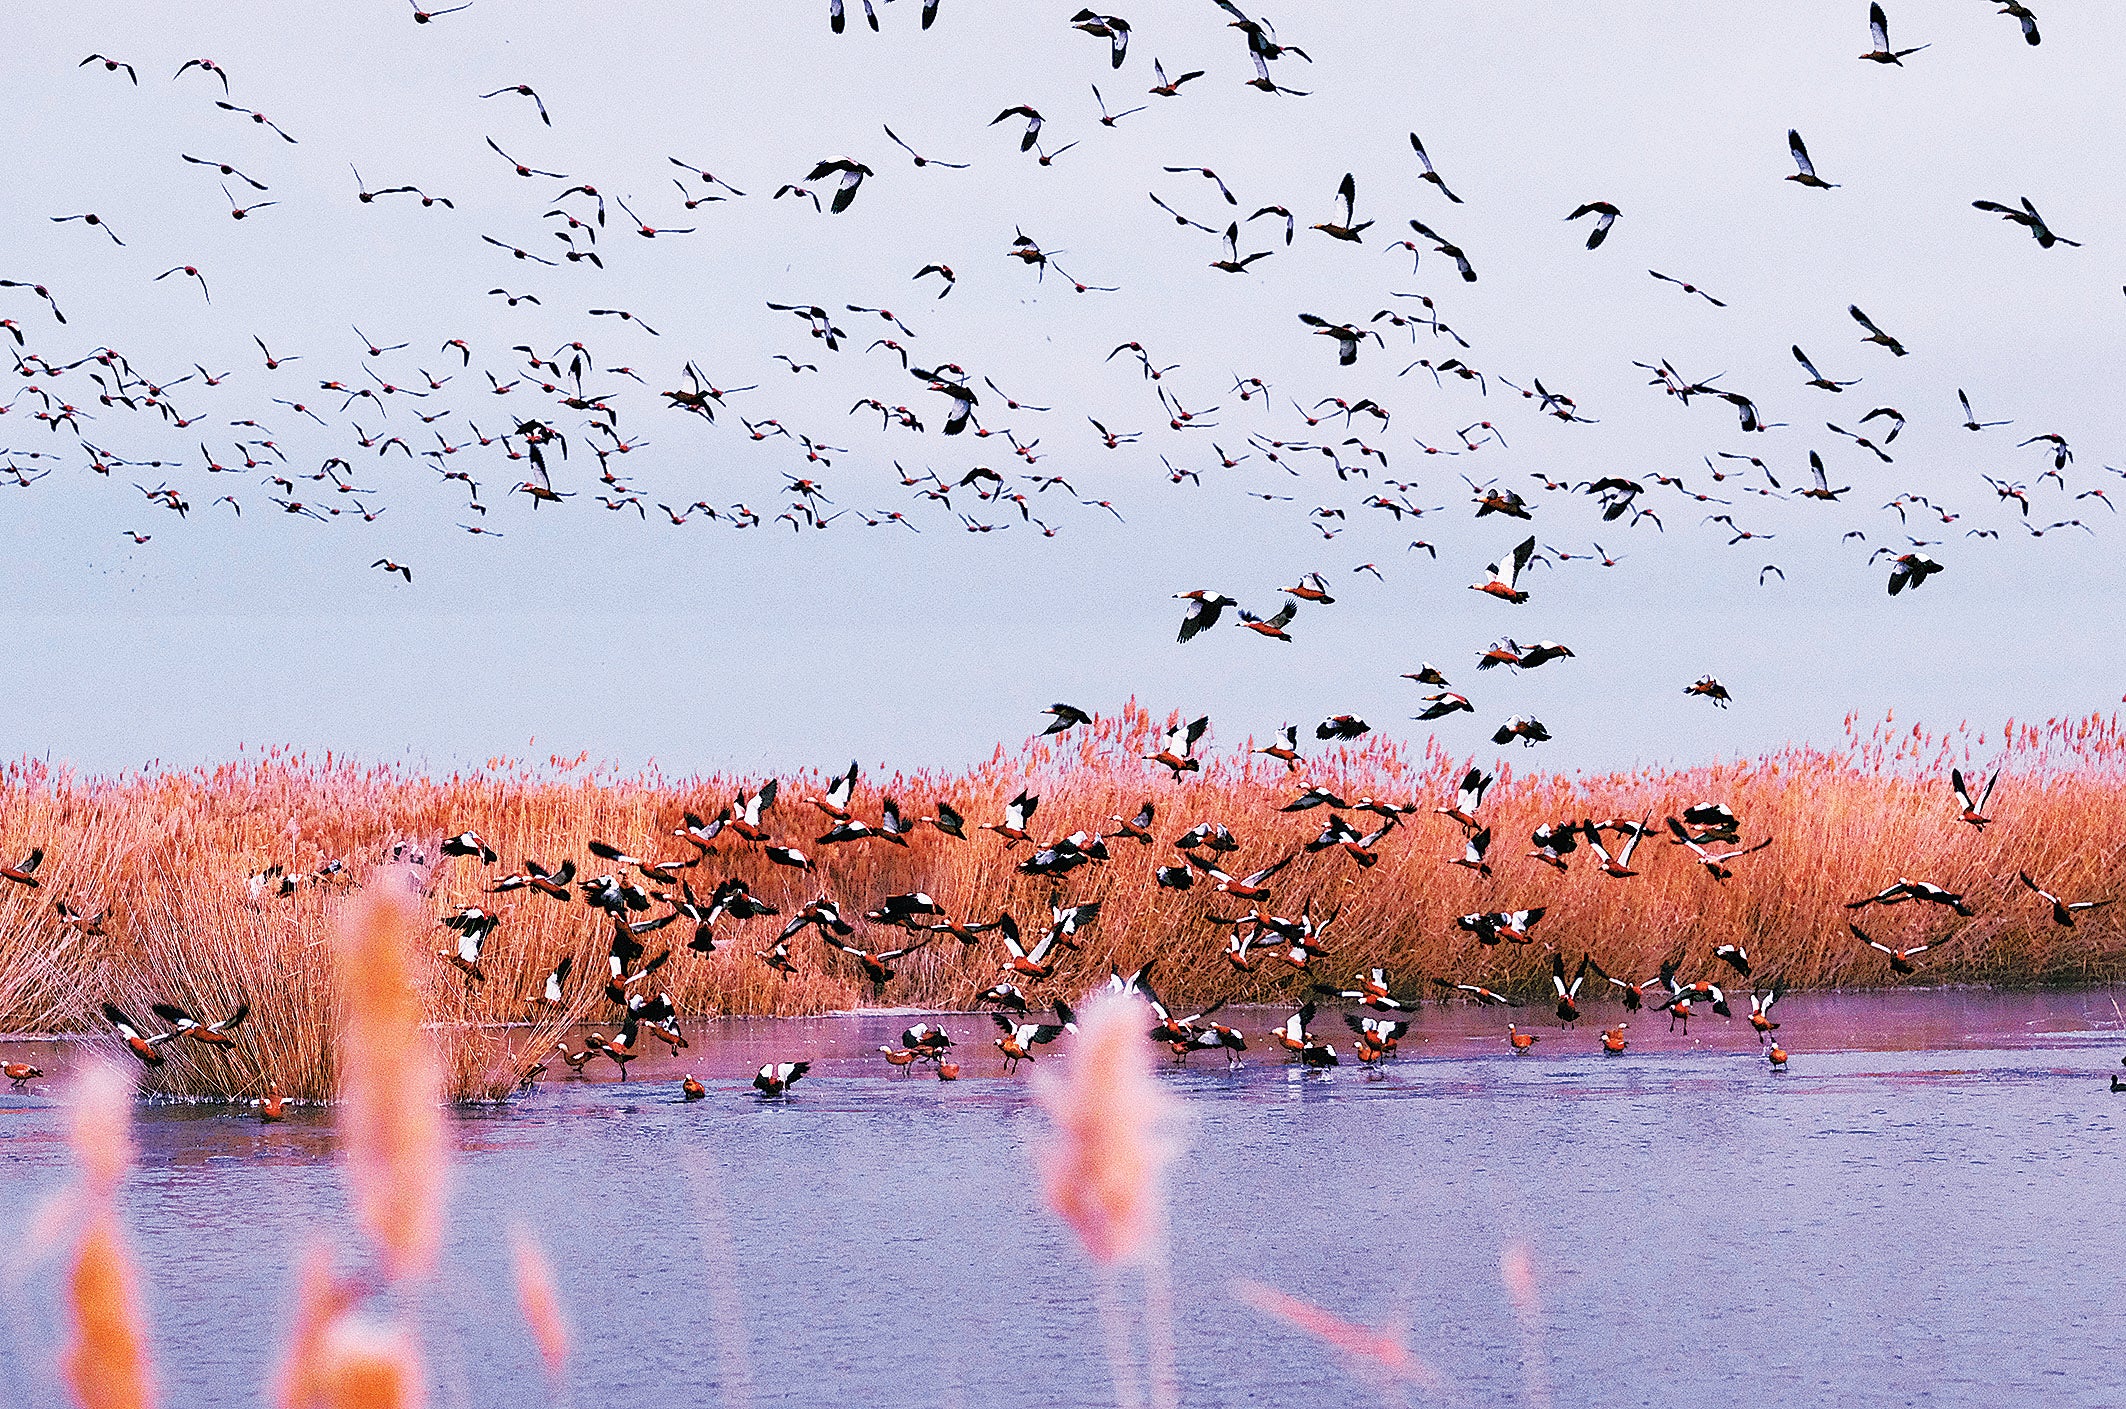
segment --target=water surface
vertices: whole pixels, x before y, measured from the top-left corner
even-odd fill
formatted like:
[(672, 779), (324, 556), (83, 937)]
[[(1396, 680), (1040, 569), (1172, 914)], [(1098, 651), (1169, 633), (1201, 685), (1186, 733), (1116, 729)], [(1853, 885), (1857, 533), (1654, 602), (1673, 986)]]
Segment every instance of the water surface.
[[(1164, 1075), (1186, 1111), (1188, 1155), (1170, 1182), (1170, 1243), (1183, 1400), (1190, 1405), (1378, 1403), (1382, 1395), (1318, 1343), (1234, 1299), (1235, 1279), (1255, 1279), (1365, 1324), (1397, 1320), (1445, 1387), (1416, 1401), (1567, 1404), (2118, 1405), (2116, 1271), (2126, 1260), (2118, 1173), (2126, 1098), (2107, 1089), (2126, 1044), (2109, 994), (1911, 992), (1791, 996), (1778, 1011), (1793, 1068), (1772, 1074), (1746, 1024), (1694, 1019), (1688, 1038), (1641, 1013), (1625, 1056), (1601, 1056), (1591, 1021), (1572, 1034), (1537, 1016), (1534, 1052), (1510, 1054), (1500, 1013), (1429, 1007), (1386, 1072), (1300, 1073), (1258, 1047), (1236, 1073), (1206, 1055)], [(1042, 1204), (1034, 1164), (1044, 1126), (1025, 1077), (1003, 1078), (986, 1018), (948, 1017), (968, 1073), (957, 1083), (891, 1073), (876, 1053), (913, 1015), (694, 1024), (688, 1052), (639, 1060), (624, 1085), (601, 1060), (588, 1080), (553, 1080), (512, 1106), (460, 1114), (447, 1267), (425, 1307), (438, 1405), (536, 1404), (543, 1383), (508, 1286), (506, 1227), (523, 1219), (553, 1253), (577, 1338), (570, 1402), (1075, 1406), (1113, 1403), (1096, 1310), (1096, 1277)], [(165, 1403), (254, 1404), (282, 1334), (294, 1260), (311, 1235), (346, 1236), (345, 1198), (324, 1113), (266, 1127), (239, 1111), (144, 1106), (126, 1211), (144, 1266)], [(61, 1112), (39, 1086), (0, 1100), (0, 1235), (17, 1247), (40, 1198), (67, 1180)], [(0, 1366), (8, 1405), (51, 1405), (56, 1286), (50, 1266), (8, 1278)], [(754, 1097), (749, 1073), (769, 1058), (815, 1060), (814, 1074), (779, 1103)], [(1519, 1316), (1499, 1273), (1506, 1248), (1526, 1250), (1537, 1304)], [(3, 1055), (59, 1066), (62, 1048), (8, 1043)], [(683, 1104), (676, 1081), (689, 1070), (709, 1084), (709, 1099)], [(1341, 1023), (1324, 1010), (1315, 1026), (1348, 1052)], [(1282, 1015), (1251, 1010), (1239, 1025), (1259, 1034)]]

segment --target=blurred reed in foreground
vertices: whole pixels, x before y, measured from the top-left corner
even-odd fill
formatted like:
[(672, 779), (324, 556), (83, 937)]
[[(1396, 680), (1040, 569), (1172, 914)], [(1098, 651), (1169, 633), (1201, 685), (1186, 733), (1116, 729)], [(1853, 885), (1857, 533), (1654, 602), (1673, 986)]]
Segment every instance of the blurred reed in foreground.
[(116, 1192), (132, 1161), (130, 1115), (133, 1093), (129, 1072), (101, 1061), (87, 1068), (74, 1083), (71, 1142), (83, 1174), (74, 1211), (80, 1219), (80, 1232), (67, 1282), (69, 1340), (61, 1355), (61, 1376), (80, 1409), (151, 1409), (154, 1403), (145, 1325), (133, 1260), (119, 1220)]
[(363, 1307), (377, 1291), (433, 1273), (441, 1241), (448, 1144), (439, 1061), (423, 1019), (414, 939), (421, 922), (414, 874), (400, 866), (380, 872), (359, 901), (346, 907), (337, 936), (341, 1056), (344, 1064), (339, 1125), (354, 1209), (375, 1260), (375, 1275), (336, 1273), (331, 1249), (315, 1245), (305, 1257), (297, 1288), (296, 1313), (276, 1387), (280, 1409), (418, 1409), (426, 1400), (419, 1341), (412, 1330)]
[[(1127, 1409), (1148, 1401), (1154, 1409), (1173, 1409), (1180, 1397), (1174, 1357), (1173, 1306), (1164, 1225), (1163, 1170), (1178, 1152), (1173, 1127), (1179, 1116), (1173, 1096), (1153, 1077), (1151, 1050), (1143, 1037), (1152, 1016), (1147, 1005), (1133, 996), (1102, 993), (1087, 1004), (1060, 1074), (1042, 1072), (1035, 1081), (1054, 1133), (1041, 1157), (1044, 1188), (1051, 1209), (1073, 1230), (1094, 1262), (1106, 1351), (1119, 1405)], [(1120, 1271), (1129, 1264), (1142, 1272), (1144, 1309), (1133, 1326)], [(1144, 1372), (1138, 1373), (1136, 1345), (1140, 1326), (1144, 1345)]]

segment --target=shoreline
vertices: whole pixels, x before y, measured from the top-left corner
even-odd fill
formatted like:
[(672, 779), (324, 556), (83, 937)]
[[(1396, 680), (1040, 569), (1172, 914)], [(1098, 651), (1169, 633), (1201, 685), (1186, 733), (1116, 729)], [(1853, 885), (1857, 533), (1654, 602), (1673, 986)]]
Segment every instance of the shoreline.
[[(1903, 994), (2099, 994), (2115, 991), (2126, 1000), (2126, 978), (2109, 981), (1973, 981), (1924, 984), (1791, 987), (1786, 990), (1788, 999), (1811, 997), (1874, 997)], [(831, 1009), (814, 1012), (680, 1012), (680, 1019), (689, 1026), (722, 1022), (813, 1022), (949, 1018), (986, 1019), (992, 1009), (939, 1007), (920, 1005)], [(108, 1032), (86, 1027), (67, 1030), (0, 1029), (0, 1046), (28, 1043), (58, 1044), (111, 1042)], [(423, 1031), (537, 1031), (546, 1025), (531, 1020), (483, 1020), (464, 1022), (431, 1022), (422, 1024)], [(1430, 1009), (1462, 1008), (1459, 1002), (1426, 998), (1408, 1009), (1414, 1016)], [(1272, 1012), (1285, 1005), (1274, 1002), (1248, 1001), (1225, 1006), (1242, 1011)], [(1535, 988), (1524, 990), (1532, 1013), (1542, 1014), (1548, 997)], [(613, 1025), (587, 1017), (574, 1028), (595, 1028)]]

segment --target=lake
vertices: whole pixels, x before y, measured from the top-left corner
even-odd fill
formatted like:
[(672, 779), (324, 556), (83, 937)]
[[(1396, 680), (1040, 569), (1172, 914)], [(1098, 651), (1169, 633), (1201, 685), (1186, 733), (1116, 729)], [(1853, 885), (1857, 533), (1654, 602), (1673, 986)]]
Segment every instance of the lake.
[[(1379, 1403), (1385, 1394), (1320, 1343), (1235, 1298), (1236, 1279), (1258, 1281), (1363, 1324), (1397, 1321), (1441, 1384), (1410, 1402), (1632, 1405), (2116, 1405), (2126, 1098), (2107, 1089), (2126, 1046), (2109, 992), (1791, 994), (1776, 1011), (1793, 1065), (1774, 1074), (1746, 1023), (1701, 1016), (1673, 1037), (1660, 1014), (1636, 1014), (1628, 1053), (1602, 1056), (1596, 1036), (1615, 1008), (1566, 1033), (1536, 1007), (1514, 1014), (1543, 1039), (1524, 1057), (1510, 1052), (1500, 1012), (1428, 1005), (1386, 1071), (1299, 1072), (1261, 1040), (1281, 1011), (1242, 1012), (1252, 1051), (1234, 1073), (1213, 1053), (1162, 1071), (1185, 1112), (1187, 1153), (1169, 1180), (1169, 1237), (1182, 1401), (1190, 1405)], [(446, 1263), (422, 1309), (437, 1405), (517, 1406), (542, 1400), (544, 1380), (509, 1285), (507, 1227), (524, 1219), (552, 1254), (576, 1338), (567, 1403), (911, 1405), (1112, 1405), (1092, 1269), (1041, 1200), (1034, 1159), (1046, 1127), (1025, 1074), (1004, 1078), (985, 1016), (948, 1016), (967, 1074), (953, 1083), (890, 1071), (876, 1051), (918, 1015), (866, 1014), (822, 1019), (694, 1023), (688, 1052), (639, 1059), (625, 1085), (602, 1058), (584, 1081), (553, 1074), (521, 1102), (461, 1113)], [(255, 1404), (283, 1336), (296, 1257), (317, 1229), (352, 1242), (327, 1113), (306, 1110), (273, 1127), (229, 1110), (143, 1105), (125, 1207), (146, 1280), (164, 1403)], [(41, 1081), (29, 1095), (0, 1093), (0, 1220), (12, 1251), (43, 1195), (68, 1179), (62, 1113)], [(0, 1404), (53, 1405), (56, 1277), (50, 1264), (22, 1279), (10, 1250)], [(747, 1083), (770, 1058), (816, 1063), (786, 1100), (761, 1101)], [(1516, 1307), (1500, 1275), (1509, 1248), (1533, 1269), (1533, 1295)], [(57, 1068), (77, 1045), (14, 1043), (0, 1054)], [(1348, 1032), (1326, 1008), (1314, 1025), (1349, 1060)], [(700, 1075), (709, 1098), (682, 1103), (681, 1073)]]

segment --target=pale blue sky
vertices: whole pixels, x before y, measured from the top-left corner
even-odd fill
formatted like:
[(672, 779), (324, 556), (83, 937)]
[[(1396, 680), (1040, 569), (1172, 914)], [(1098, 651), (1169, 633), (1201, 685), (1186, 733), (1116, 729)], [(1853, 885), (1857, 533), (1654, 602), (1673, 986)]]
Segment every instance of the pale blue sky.
[[(97, 767), (210, 760), (278, 741), (437, 765), (551, 751), (684, 768), (971, 762), (1033, 730), (1051, 700), (1208, 712), (1225, 743), (1346, 710), (1415, 741), (1419, 690), (1397, 676), (1430, 659), (1478, 706), (1439, 727), (1447, 748), (1475, 752), (1508, 714), (1536, 713), (1556, 738), (1515, 763), (1580, 768), (1703, 758), (1835, 735), (1847, 710), (1950, 723), (2103, 709), (2119, 697), (2108, 611), (2122, 589), (2114, 516), (2077, 492), (2115, 486), (2125, 157), (2103, 140), (2125, 20), (2093, 6), (2040, 7), (2041, 48), (1984, 4), (1891, 7), (1897, 44), (1932, 43), (1898, 70), (1864, 63), (1865, 5), (1701, 10), (1611, 2), (1544, 16), (1479, 4), (1273, 8), (1281, 39), (1312, 54), (1274, 67), (1305, 99), (1251, 91), (1244, 40), (1208, 0), (1143, 8), (1125, 68), (1067, 23), (1074, 5), (947, 0), (928, 34), (906, 0), (836, 38), (817, 6), (631, 5), (622, 25), (565, 4), (485, 1), (422, 27), (404, 4), (23, 6), (1, 64), (11, 194), (0, 276), (49, 284), (71, 321), (60, 328), (25, 290), (0, 290), (0, 311), (55, 363), (109, 344), (159, 380), (202, 362), (227, 381), (173, 392), (191, 428), (97, 406), (87, 371), (9, 378), (0, 448), (58, 454), (52, 477), (0, 494), (14, 667), (0, 683), (11, 748)], [(604, 512), (583, 436), (555, 480), (579, 498), (534, 512), (498, 451), (463, 450), (502, 539), (472, 539), (459, 486), (353, 446), (348, 423), (434, 445), (403, 403), (341, 415), (318, 379), (458, 377), (430, 403), (453, 442), (533, 405), (482, 380), (577, 337), (648, 384), (601, 376), (639, 449), (615, 458), (653, 516)], [(842, 313), (852, 346), (832, 355), (764, 302), (885, 304), (913, 327), (912, 356), (960, 364), (1052, 414), (1009, 413), (984, 390), (983, 422), (1040, 441), (1036, 468), (993, 439), (939, 437), (945, 405), (868, 344), (885, 324)], [(1399, 290), (1430, 294), (1485, 373), (1569, 393), (1598, 424), (1564, 426), (1508, 392), (1396, 371), (1460, 349), (1392, 330), (1346, 370), (1294, 314), (1363, 321)], [(698, 234), (644, 240), (608, 224), (603, 269), (523, 265), (478, 238), (559, 251), (541, 215), (564, 182), (516, 178), (482, 139)], [(300, 472), (341, 454), (384, 515), (319, 523), (274, 511), (265, 474), (206, 474), (198, 442), (231, 464), (239, 417), (264, 422)], [(1393, 465), (1341, 484), (1318, 455), (1220, 468), (1209, 444), (1312, 437), (1290, 402), (1375, 396), (1396, 419), (1356, 430)], [(1127, 520), (1019, 482), (1056, 538), (958, 490), (952, 507), (1012, 528), (978, 536), (895, 482), (903, 466), (1059, 474)], [(1471, 517), (1464, 473), (1527, 493), (1540, 543), (1625, 560), (1533, 571), (1519, 608), (1465, 590), (1527, 528)], [(920, 528), (667, 525), (654, 503), (744, 502), (772, 520), (785, 473), (815, 477), (838, 509), (905, 511)], [(1288, 646), (1224, 625), (1182, 648), (1174, 592), (1214, 587), (1267, 614), (1305, 571), (1323, 572), (1341, 600), (1300, 610)], [(1533, 476), (1674, 475), (1736, 503), (1705, 507), (1650, 484), (1666, 533), (1600, 524), (1587, 497), (1541, 493)], [(1950, 571), (1894, 602), (1866, 553), (1905, 531), (1879, 506), (1906, 489), (1963, 516), (1911, 527)], [(1727, 495), (1701, 457), (1753, 452), (1793, 488), (1815, 448), (1853, 492), (1838, 506)], [(1207, 269), (1219, 242), (1155, 211), (1148, 190), (1209, 225), (1279, 202), (1300, 217), (1294, 246), (1257, 220), (1242, 247), (1277, 251), (1240, 278)], [(1665, 398), (1631, 362), (1661, 359), (1751, 394), (1784, 429), (1744, 436), (1724, 403)], [(117, 455), (183, 463), (93, 476), (75, 438), (34, 423), (30, 383), (96, 414), (84, 436)], [(876, 171), (841, 217), (768, 193), (842, 153)], [(719, 385), (762, 384), (710, 428), (660, 405), (689, 356)], [(1130, 358), (1102, 359), (1127, 338), (1180, 367), (1160, 382), (1219, 428), (1175, 433)], [(1480, 281), (1383, 251), (1415, 216), (1467, 249)], [(1478, 651), (1505, 633), (1579, 653), (1520, 679), (1472, 669)], [(235, 161), (282, 203), (233, 223), (214, 176), (178, 153)], [(1827, 431), (1883, 404), (1911, 417), (1886, 466)], [(2027, 196), (2081, 249), (2047, 249), (1969, 202)], [(2033, 523), (2080, 517), (2097, 531), (2029, 539), (1981, 475), (2033, 485)], [(1004, 256), (1019, 228), (1108, 294), (1079, 295)], [(749, 196), (685, 212), (668, 156), (711, 168)], [(213, 107), (221, 85), (178, 64), (207, 55), (297, 146)], [(736, 418), (769, 416), (848, 452), (811, 467), (791, 440), (750, 441)], [(1357, 174), (1362, 247), (1318, 235), (1345, 170)], [(1044, 169), (991, 116), (1021, 102), (1046, 114)], [(416, 183), (458, 204), (356, 203), (351, 163), (372, 187)], [(1417, 453), (1486, 418), (1511, 442), (1455, 458)], [(867, 395), (913, 407), (931, 429), (920, 437), (846, 410)], [(1431, 515), (1401, 524), (1358, 504), (1392, 477)], [(1596, 198), (1625, 212), (1599, 251), (1564, 214)], [(2074, 443), (2067, 491), (2039, 483), (2041, 430)], [(1864, 380), (1837, 397), (1806, 388), (1787, 348), (1798, 341), (1830, 376)], [(1209, 72), (1171, 102), (1146, 95), (1153, 60)], [(1790, 125), (1837, 191), (1787, 183)], [(1860, 343), (1853, 302), (1911, 347), (1903, 360)], [(1464, 205), (1416, 181), (1415, 129)], [(880, 125), (969, 171), (915, 170)], [(182, 522), (132, 488), (168, 480), (193, 504)], [(1736, 695), (1725, 713), (1681, 693), (1708, 672)], [(961, 275), (942, 302), (909, 276), (935, 260)], [(1160, 166), (1214, 166), (1242, 204)], [(1647, 277), (1653, 267), (1726, 298), (1722, 311)], [(1152, 105), (1111, 130), (1097, 123), (1091, 83), (1113, 107)], [(552, 128), (521, 98), (476, 95), (523, 81), (545, 96)], [(2004, 429), (1961, 431), (1957, 386)], [(77, 60), (95, 50), (136, 64), (141, 86)], [(1777, 538), (1728, 547), (1712, 511)], [(94, 209), (128, 242), (50, 219)], [(1349, 512), (1333, 541), (1305, 519), (1317, 504)], [(152, 277), (187, 262), (209, 279), (212, 307), (184, 280)], [(1235, 400), (1236, 375), (1270, 381), (1270, 405)], [(1109, 453), (1084, 417), (1145, 438)], [(251, 336), (304, 359), (266, 373)], [(412, 588), (366, 566), (385, 555), (414, 567)], [(407, 351), (367, 359), (349, 325)], [(630, 308), (662, 337), (585, 313)], [(499, 285), (543, 300), (511, 309), (484, 292)], [(322, 429), (271, 398), (322, 407)], [(1169, 484), (1160, 454), (1204, 481)]]

